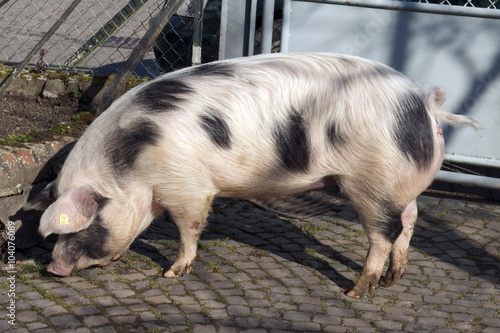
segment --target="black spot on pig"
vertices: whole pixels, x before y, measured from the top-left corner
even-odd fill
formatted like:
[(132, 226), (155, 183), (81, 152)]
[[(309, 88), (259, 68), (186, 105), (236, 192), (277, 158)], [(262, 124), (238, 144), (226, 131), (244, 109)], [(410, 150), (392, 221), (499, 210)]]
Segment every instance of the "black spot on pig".
[(193, 67), (188, 73), (188, 74), (196, 76), (211, 76), (230, 77), (234, 77), (234, 68), (231, 64), (223, 63), (208, 63), (210, 64), (205, 64)]
[(407, 157), (413, 161), (420, 170), (424, 169), (430, 166), (434, 153), (433, 135), (432, 131), (431, 120), (426, 110), (423, 98), (414, 92), (410, 92), (399, 98), (399, 108), (397, 111), (397, 122), (394, 135), (397, 143), (400, 149)]
[(335, 124), (331, 124), (327, 126), (326, 130), (326, 134), (329, 141), (334, 147), (337, 147), (343, 143), (344, 143), (344, 140), (342, 136), (341, 136), (337, 127)]
[(105, 243), (109, 236), (109, 230), (103, 226), (99, 216), (97, 216), (88, 228), (75, 233), (67, 234), (65, 242), (64, 261), (69, 264), (75, 264), (82, 255), (84, 255), (92, 259), (97, 259), (104, 258), (110, 254), (105, 248)]
[(401, 213), (397, 214), (397, 213), (390, 215), (383, 233), (384, 236), (389, 242), (394, 243), (397, 239), (401, 233), (403, 229), (403, 227), (401, 219)]
[(185, 95), (190, 93), (193, 89), (180, 80), (160, 80), (162, 79), (152, 81), (146, 85), (143, 89), (139, 91), (135, 98), (135, 103), (144, 108), (148, 112), (153, 113), (157, 113), (169, 111), (183, 101), (186, 100)]
[(160, 129), (154, 122), (145, 119), (141, 119), (129, 127), (124, 129), (120, 129), (115, 132), (107, 143), (107, 149), (112, 166), (117, 173), (121, 174), (131, 169), (140, 154), (147, 146), (151, 146), (157, 144), (161, 133)]
[(310, 157), (310, 145), (307, 133), (306, 125), (300, 115), (294, 110), (287, 121), (283, 124), (279, 124), (274, 131), (274, 137), (276, 144), (278, 154), (280, 158), (282, 167), (289, 171), (300, 172), (307, 171)]
[(228, 126), (226, 122), (217, 112), (213, 110), (209, 110), (206, 114), (200, 116), (200, 124), (205, 131), (213, 142), (213, 143), (222, 148), (230, 149), (230, 131)]
[(394, 243), (401, 233), (403, 229), (402, 219), (401, 221), (402, 210), (395, 208), (390, 203), (386, 205), (385, 209), (386, 211), (386, 220), (379, 222), (379, 228), (382, 234), (389, 242)]

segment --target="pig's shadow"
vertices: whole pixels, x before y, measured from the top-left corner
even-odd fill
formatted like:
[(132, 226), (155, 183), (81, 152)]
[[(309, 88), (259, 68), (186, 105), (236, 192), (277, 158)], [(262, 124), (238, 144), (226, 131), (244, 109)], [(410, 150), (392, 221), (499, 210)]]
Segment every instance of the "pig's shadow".
[[(244, 201), (239, 200), (217, 199), (214, 205), (220, 207), (230, 203), (244, 208), (237, 214), (241, 217), (236, 219), (233, 213), (227, 215), (211, 213), (208, 220), (208, 225), (201, 238), (202, 242), (229, 238), (235, 241), (252, 246), (258, 249), (267, 251), (286, 260), (295, 262), (312, 268), (327, 277), (341, 288), (348, 290), (354, 286), (353, 282), (332, 266), (332, 261), (345, 267), (346, 273), (351, 269), (359, 273), (363, 270), (361, 260), (356, 261), (348, 257), (352, 253), (354, 257), (365, 256), (369, 244), (363, 244), (363, 250), (355, 252), (349, 251), (344, 254), (339, 252), (331, 246), (324, 244), (310, 233), (299, 227), (297, 223), (278, 218), (273, 214), (259, 209)], [(499, 259), (486, 251), (453, 227), (443, 223), (439, 224), (439, 232), (429, 231), (417, 222), (411, 244), (415, 248), (431, 256), (455, 266), (459, 269), (472, 275), (479, 276), (492, 283), (499, 284), (500, 269)], [(153, 246), (145, 242), (158, 240), (177, 241), (179, 236), (176, 226), (169, 217), (156, 220), (132, 245), (131, 250), (148, 257), (159, 263), (165, 271), (174, 262), (166, 262), (163, 255)], [(467, 253), (468, 258), (450, 256), (448, 251), (463, 250)], [(340, 241), (335, 247), (343, 247), (345, 235), (338, 235), (334, 242)], [(333, 212), (326, 215), (341, 222), (347, 220)], [(352, 219), (357, 220), (356, 216), (351, 216), (347, 222), (353, 225)], [(426, 220), (424, 209), (420, 223)], [(317, 255), (325, 256), (327, 261)], [(306, 250), (307, 248), (315, 250), (313, 252)], [(441, 239), (446, 234), (446, 241)], [(412, 261), (408, 263), (411, 268)]]
[[(201, 242), (225, 239), (229, 238), (237, 242), (249, 245), (261, 250), (267, 251), (286, 260), (292, 261), (312, 268), (329, 278), (341, 288), (348, 290), (354, 286), (353, 282), (335, 269), (324, 259), (317, 255), (311, 254), (318, 254), (343, 266), (347, 272), (349, 267), (360, 273), (362, 266), (331, 247), (324, 244), (313, 236), (314, 230), (308, 233), (302, 225), (302, 229), (293, 222), (279, 218), (272, 213), (262, 210), (243, 200), (225, 199), (218, 198), (214, 203), (214, 209), (208, 219), (208, 225), (201, 237)], [(172, 241), (178, 241), (179, 235), (176, 227), (169, 215), (165, 214), (166, 218), (157, 219), (141, 236), (137, 238), (131, 246), (131, 250), (148, 257), (162, 266), (165, 272), (174, 262), (166, 262), (163, 255), (153, 246), (145, 242), (160, 240)], [(221, 207), (228, 206), (233, 206), (227, 214)], [(262, 252), (255, 255), (262, 255)], [(169, 259), (174, 260), (175, 256)]]

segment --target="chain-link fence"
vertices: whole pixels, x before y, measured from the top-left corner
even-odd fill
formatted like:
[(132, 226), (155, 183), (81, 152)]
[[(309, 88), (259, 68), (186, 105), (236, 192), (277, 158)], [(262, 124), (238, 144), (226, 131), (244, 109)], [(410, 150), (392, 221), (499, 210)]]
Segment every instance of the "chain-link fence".
[[(34, 56), (28, 67), (38, 66), (57, 69), (80, 70), (89, 71), (93, 74), (117, 73), (150, 25), (151, 20), (165, 4), (165, 0), (83, 0), (45, 44), (40, 52)], [(15, 65), (21, 62), (73, 2), (73, 0), (51, 0), (41, 1), (19, 0), (2, 0), (0, 4), (0, 61), (7, 65)], [(157, 76), (161, 71), (156, 62), (154, 54), (151, 50), (136, 69), (135, 74), (141, 76)], [(192, 17), (191, 7), (194, 1), (186, 0), (179, 11), (179, 17)], [(170, 45), (163, 45), (163, 50), (156, 47), (156, 54), (160, 56), (169, 49)], [(175, 44), (187, 37), (177, 34), (175, 38), (170, 38)], [(171, 59), (172, 63), (162, 66), (168, 71), (178, 59)], [(177, 49), (177, 56), (183, 59), (189, 56)], [(172, 34), (176, 33), (176, 29), (167, 29)]]
[[(49, 39), (40, 52), (33, 57), (29, 67), (37, 66), (57, 69), (80, 70), (89, 71), (93, 74), (105, 75), (118, 72), (121, 67), (148, 28), (152, 18), (158, 13), (167, 0), (83, 0), (61, 26)], [(9, 65), (16, 65), (22, 61), (49, 30), (74, 0), (50, 0), (42, 1), (20, 0), (0, 0), (0, 62)], [(173, 17), (158, 38), (153, 48), (134, 71), (137, 76), (156, 76), (164, 72), (190, 65), (193, 30), (195, 26), (193, 11), (194, 0), (186, 0), (177, 14)], [(204, 62), (215, 60), (218, 54), (221, 0), (203, 0), (206, 5), (203, 20), (202, 57)], [(437, 4), (492, 8), (497, 8), (499, 0), (402, 0)], [(275, 39), (279, 40), (281, 25), (278, 21), (275, 27)], [(256, 37), (256, 48), (260, 38), (258, 30)], [(283, 1), (275, 1), (280, 5)], [(275, 19), (281, 19), (278, 15)]]
[(450, 5), (463, 6), (483, 8), (491, 8), (496, 9), (498, 5), (498, 0), (404, 0), (402, 1), (413, 2), (428, 3), (439, 4)]

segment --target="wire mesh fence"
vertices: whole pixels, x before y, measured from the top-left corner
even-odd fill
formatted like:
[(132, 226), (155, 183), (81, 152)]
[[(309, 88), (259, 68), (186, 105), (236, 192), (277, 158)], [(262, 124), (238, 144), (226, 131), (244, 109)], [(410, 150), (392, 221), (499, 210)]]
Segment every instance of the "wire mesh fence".
[[(55, 33), (51, 36), (41, 52), (33, 58), (29, 66), (35, 66), (38, 62), (50, 68), (89, 71), (95, 75), (117, 73), (133, 49), (147, 30), (152, 19), (165, 4), (165, 0), (83, 0)], [(73, 1), (63, 0), (32, 1), (28, 0), (5, 0), (0, 2), (0, 62), (9, 65), (15, 65), (24, 59)], [(151, 50), (136, 69), (135, 74), (139, 76), (157, 76), (160, 72)], [(189, 7), (192, 1), (186, 0), (181, 10), (189, 15)], [(43, 52), (43, 59), (39, 58)]]
[(499, 4), (499, 0), (404, 0), (402, 1), (415, 2), (426, 3), (439, 4), (448, 5), (463, 6), (470, 7), (487, 8), (491, 8), (496, 9)]
[[(117, 73), (148, 28), (151, 21), (168, 0), (83, 0), (28, 65), (81, 71), (89, 71), (93, 74), (102, 75)], [(0, 0), (0, 62), (9, 65), (16, 65), (25, 58), (74, 0), (50, 0), (42, 1), (20, 0)], [(190, 65), (192, 36), (195, 25), (193, 12), (194, 0), (185, 0), (177, 15), (173, 17), (158, 38), (154, 46), (134, 71), (137, 76), (149, 76), (154, 77), (162, 73)], [(203, 0), (205, 5), (203, 20), (202, 57), (204, 62), (215, 60), (218, 54), (221, 0)], [(499, 0), (402, 0), (415, 2), (474, 7), (497, 8)], [(277, 41), (281, 26), (277, 24), (275, 28)]]

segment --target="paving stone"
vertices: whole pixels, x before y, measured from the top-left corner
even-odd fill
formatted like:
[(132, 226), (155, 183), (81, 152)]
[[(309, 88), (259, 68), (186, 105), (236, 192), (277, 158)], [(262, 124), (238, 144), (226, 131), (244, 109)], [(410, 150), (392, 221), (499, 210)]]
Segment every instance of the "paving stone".
[(111, 316), (124, 315), (130, 314), (130, 310), (123, 306), (114, 306), (116, 307), (111, 307), (106, 309), (107, 315)]
[(318, 332), (320, 328), (320, 325), (316, 323), (310, 322), (306, 322), (292, 321), (291, 324), (291, 328), (292, 330), (301, 331), (305, 331)]
[(99, 306), (109, 306), (118, 305), (119, 303), (116, 299), (110, 296), (105, 296), (101, 297), (96, 297), (94, 300), (95, 304)]
[(102, 316), (87, 316), (83, 318), (83, 320), (84, 324), (90, 326), (99, 326), (103, 325), (108, 324), (110, 323), (108, 319), (106, 317)]
[(58, 314), (67, 313), (67, 310), (61, 306), (57, 305), (57, 306), (46, 307), (43, 311), (43, 315), (47, 317)]
[(214, 325), (201, 325), (197, 324), (199, 325), (195, 325), (193, 329), (193, 333), (216, 333), (217, 331)]
[(152, 312), (146, 311), (140, 313), (140, 320), (143, 322), (153, 321), (157, 320), (156, 314)]
[(71, 315), (66, 315), (62, 316), (55, 316), (51, 318), (50, 319), (51, 323), (52, 323), (57, 326), (74, 326), (79, 325), (82, 323), (81, 322)]
[(47, 326), (46, 324), (38, 322), (32, 322), (26, 324), (26, 327), (31, 330), (36, 330), (37, 333), (41, 331), (52, 331), (56, 332), (54, 330), (50, 328), (46, 328)]
[(292, 311), (286, 311), (284, 314), (283, 318), (286, 320), (295, 321), (310, 321), (311, 315), (312, 314), (302, 312)]
[(137, 319), (133, 316), (126, 315), (128, 316), (117, 316), (111, 317), (111, 320), (115, 323), (119, 325), (127, 324), (131, 324), (135, 322), (136, 320)]
[(75, 314), (83, 316), (100, 313), (100, 310), (96, 308), (96, 307), (92, 305), (88, 305), (88, 306), (75, 307), (74, 306), (72, 310)]
[(102, 288), (97, 288), (93, 289), (86, 289), (81, 291), (81, 294), (84, 295), (93, 296), (104, 295), (108, 294), (108, 291)]
[(235, 319), (234, 317), (234, 322), (237, 327), (244, 328), (254, 328), (259, 326), (260, 319), (259, 318), (251, 317), (236, 317)]
[(48, 299), (39, 299), (35, 300), (31, 300), (27, 302), (33, 307), (40, 307), (44, 308), (54, 306), (57, 304), (53, 301)]
[(106, 327), (102, 327), (96, 328), (94, 329), (94, 333), (116, 333), (118, 332), (114, 327), (110, 326), (104, 326)]
[(232, 316), (246, 316), (250, 315), (250, 311), (249, 307), (240, 305), (231, 305), (227, 306), (227, 308), (228, 313)]
[(36, 311), (21, 311), (17, 313), (16, 314), (16, 321), (23, 322), (32, 322), (38, 320), (38, 317)]
[(164, 321), (170, 324), (184, 324), (186, 321), (186, 319), (183, 314), (170, 314), (168, 315), (164, 315), (163, 318)]
[(134, 290), (130, 289), (123, 289), (119, 290), (111, 290), (111, 293), (112, 291), (114, 297), (119, 298), (126, 298), (132, 296), (133, 296), (137, 293)]

